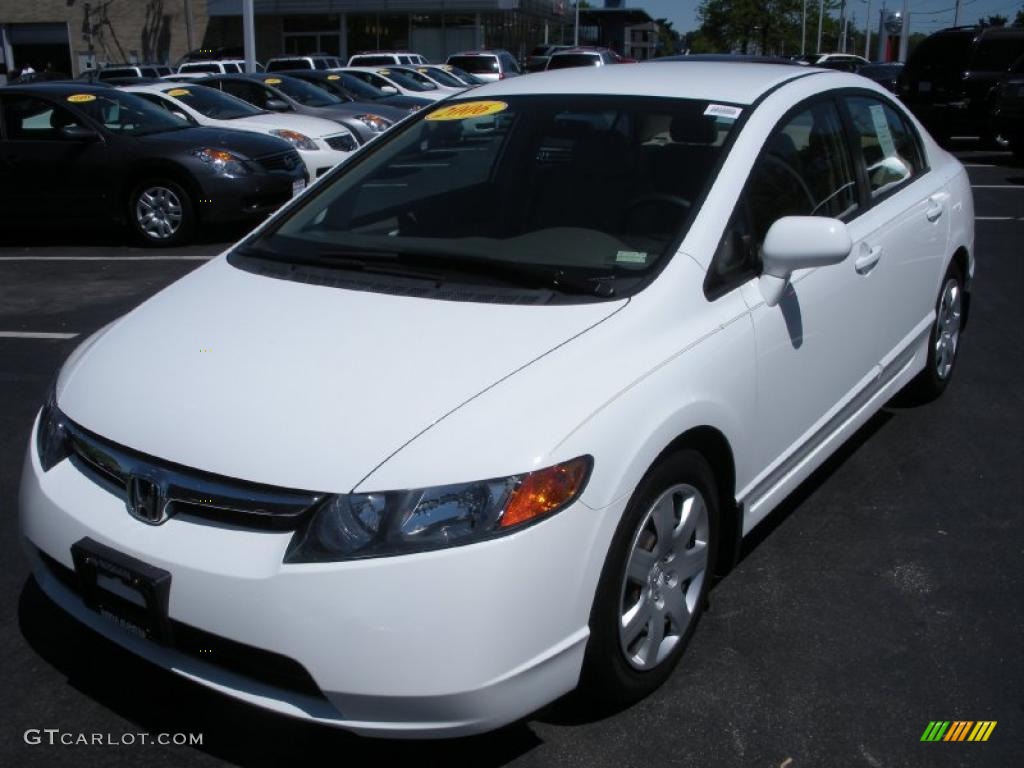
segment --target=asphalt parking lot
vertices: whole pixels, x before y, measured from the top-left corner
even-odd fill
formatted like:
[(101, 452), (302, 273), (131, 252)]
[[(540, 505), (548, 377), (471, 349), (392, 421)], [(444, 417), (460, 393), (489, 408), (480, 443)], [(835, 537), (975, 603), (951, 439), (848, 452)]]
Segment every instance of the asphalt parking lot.
[[(1024, 369), (1024, 167), (1011, 165), (1008, 154), (976, 151), (966, 142), (959, 153), (975, 185), (977, 272), (970, 325), (964, 336), (959, 370), (944, 398), (921, 408), (887, 407), (748, 539), (742, 563), (711, 592), (711, 605), (680, 667), (664, 687), (644, 702), (604, 720), (588, 723), (564, 702), (495, 734), (454, 742), (416, 743), (367, 740), (277, 717), (202, 689), (131, 656), (75, 624), (49, 603), (32, 581), (17, 538), (16, 500), (23, 453), (34, 414), (57, 367), (80, 340), (220, 251), (233, 233), (215, 233), (198, 245), (168, 253), (126, 247), (118, 232), (0, 232), (0, 615), (1, 690), (0, 764), (15, 766), (414, 765), (423, 766), (777, 766), (784, 768), (811, 766), (1018, 766), (1024, 751), (1024, 526), (1024, 390), (1019, 386)], [(27, 745), (27, 729), (56, 729), (69, 734), (203, 734), (203, 746), (118, 745)], [(995, 720), (998, 724), (987, 743), (921, 743), (922, 732), (932, 720)]]

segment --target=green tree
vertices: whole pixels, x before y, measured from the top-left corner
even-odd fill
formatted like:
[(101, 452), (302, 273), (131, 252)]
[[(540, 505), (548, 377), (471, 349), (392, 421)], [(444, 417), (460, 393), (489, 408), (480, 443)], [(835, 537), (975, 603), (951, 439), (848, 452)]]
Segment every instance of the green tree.
[(671, 55), (676, 52), (676, 48), (680, 38), (680, 34), (673, 29), (673, 22), (664, 18), (658, 18), (654, 20), (658, 27), (658, 32), (659, 40), (655, 55), (660, 56)]
[(1008, 17), (997, 14), (991, 15), (985, 18), (979, 18), (979, 26), (986, 27), (1001, 27), (1006, 25), (1008, 21)]
[(1012, 26), (1019, 27), (1024, 27), (1024, 5), (1022, 5), (1021, 9), (1017, 11), (1017, 13)]

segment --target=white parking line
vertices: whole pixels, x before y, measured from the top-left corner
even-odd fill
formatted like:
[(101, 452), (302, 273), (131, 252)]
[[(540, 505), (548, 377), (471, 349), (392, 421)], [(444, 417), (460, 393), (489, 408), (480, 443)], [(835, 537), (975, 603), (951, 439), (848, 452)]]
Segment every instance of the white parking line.
[(1014, 185), (972, 185), (972, 189), (1008, 189), (1019, 190), (1024, 191), (1024, 185)]
[(159, 256), (28, 256), (0, 256), (0, 261), (176, 261), (180, 260), (189, 261), (206, 261), (215, 258), (215, 256), (169, 255), (161, 255)]
[(71, 339), (77, 337), (78, 333), (33, 332), (13, 331), (0, 331), (0, 338), (42, 339)]
[(971, 163), (963, 163), (963, 166), (967, 168), (987, 168), (998, 167), (994, 164)]
[(976, 216), (975, 221), (1013, 221), (1024, 220), (1024, 217), (1006, 216)]

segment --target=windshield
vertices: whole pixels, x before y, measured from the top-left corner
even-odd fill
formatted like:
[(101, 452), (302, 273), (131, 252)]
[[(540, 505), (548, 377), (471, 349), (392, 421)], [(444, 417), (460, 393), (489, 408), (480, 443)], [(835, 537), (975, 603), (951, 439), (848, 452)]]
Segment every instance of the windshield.
[(464, 84), (473, 85), (479, 85), (484, 83), (484, 81), (472, 74), (458, 67), (447, 65), (445, 65), (445, 70), (464, 82)]
[(446, 86), (464, 88), (465, 84), (455, 76), (440, 68), (426, 67), (422, 67), (417, 69), (420, 74)]
[(103, 125), (106, 130), (123, 135), (140, 136), (191, 127), (190, 122), (148, 102), (132, 94), (110, 89), (110, 92), (81, 94), (74, 94), (66, 97), (67, 101), (95, 121)]
[(185, 104), (206, 117), (219, 120), (230, 120), (264, 114), (263, 111), (231, 95), (215, 89), (200, 85), (190, 85), (186, 87), (177, 87), (166, 89), (163, 93)]
[(404, 89), (417, 92), (437, 90), (437, 85), (417, 73), (414, 73), (426, 83), (423, 83), (411, 76), (413, 74), (406, 71), (393, 68), (377, 70), (377, 74), (384, 78), (391, 81)]
[(312, 107), (324, 107), (342, 103), (341, 99), (332, 93), (319, 88), (309, 83), (299, 79), (282, 76), (280, 77), (268, 78), (265, 82), (272, 85), (300, 104)]
[(411, 68), (392, 69), (393, 74), (399, 74), (409, 78), (412, 80), (429, 89), (436, 89), (438, 86), (436, 82), (424, 72), (419, 71)]
[(494, 74), (499, 72), (499, 68), (497, 56), (450, 56), (447, 63), (460, 68), (472, 74)]
[(333, 87), (340, 87), (349, 96), (358, 101), (379, 100), (390, 96), (373, 85), (347, 73), (333, 73), (326, 78)]
[(502, 101), (460, 100), (435, 107), (332, 179), (316, 187), (303, 204), (245, 246), (265, 259), (347, 268), (353, 258), (373, 262), (411, 262), (444, 273), (490, 272), (489, 279), (513, 269), (579, 281), (610, 281), (622, 290), (672, 253), (710, 182), (736, 117), (715, 117), (715, 113), (738, 115), (741, 109), (720, 105), (708, 115), (708, 102), (645, 97), (561, 96), (510, 96)]

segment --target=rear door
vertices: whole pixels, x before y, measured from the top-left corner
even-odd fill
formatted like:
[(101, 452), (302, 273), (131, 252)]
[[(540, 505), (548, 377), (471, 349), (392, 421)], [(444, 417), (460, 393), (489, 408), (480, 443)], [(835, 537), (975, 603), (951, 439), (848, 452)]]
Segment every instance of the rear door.
[(949, 234), (948, 194), (927, 170), (920, 141), (914, 128), (897, 107), (884, 97), (867, 91), (847, 94), (842, 98), (860, 177), (867, 192), (866, 212), (851, 224), (851, 234), (860, 242), (854, 253), (855, 262), (860, 264), (866, 279), (875, 283), (880, 303), (872, 308), (865, 307), (884, 320), (879, 325), (879, 358), (885, 371), (892, 375), (917, 347), (921, 334), (927, 332)]

